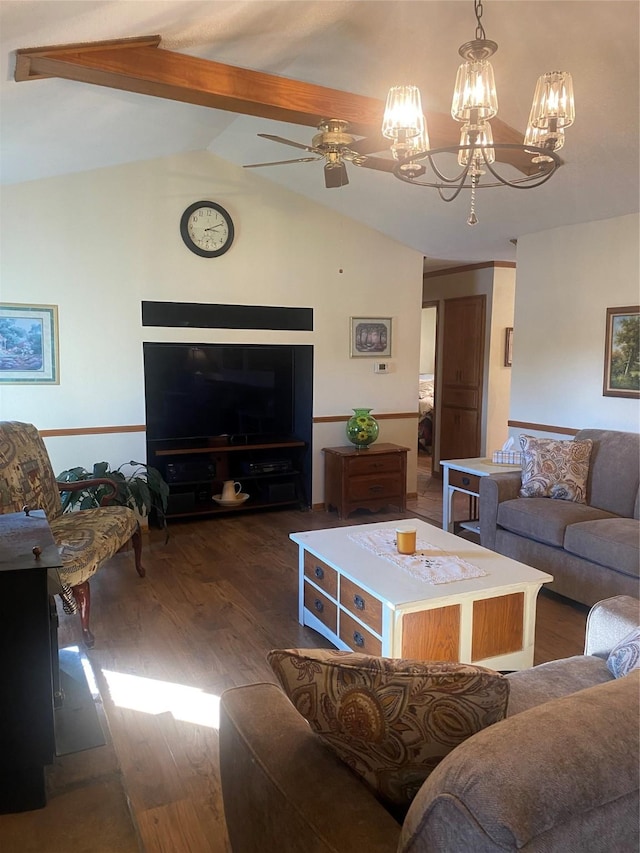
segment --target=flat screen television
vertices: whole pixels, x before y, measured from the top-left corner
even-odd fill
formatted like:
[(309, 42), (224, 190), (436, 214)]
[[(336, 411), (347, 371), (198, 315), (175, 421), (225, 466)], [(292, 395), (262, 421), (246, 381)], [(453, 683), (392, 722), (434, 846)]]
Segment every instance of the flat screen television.
[(293, 346), (284, 345), (196, 344), (144, 342), (144, 362), (147, 441), (161, 441), (216, 438), (223, 437), (230, 443), (247, 443), (291, 438), (294, 428), (295, 355)]

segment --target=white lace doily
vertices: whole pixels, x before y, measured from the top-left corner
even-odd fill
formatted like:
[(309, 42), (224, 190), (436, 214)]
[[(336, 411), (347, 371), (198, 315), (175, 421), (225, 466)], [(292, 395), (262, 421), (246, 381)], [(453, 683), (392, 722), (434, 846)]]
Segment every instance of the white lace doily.
[(380, 557), (388, 560), (407, 572), (415, 578), (434, 585), (487, 576), (486, 571), (456, 556), (444, 553), (441, 549), (419, 538), (416, 542), (416, 552), (412, 555), (402, 555), (397, 552), (395, 529), (379, 529), (374, 531), (348, 534), (350, 539)]

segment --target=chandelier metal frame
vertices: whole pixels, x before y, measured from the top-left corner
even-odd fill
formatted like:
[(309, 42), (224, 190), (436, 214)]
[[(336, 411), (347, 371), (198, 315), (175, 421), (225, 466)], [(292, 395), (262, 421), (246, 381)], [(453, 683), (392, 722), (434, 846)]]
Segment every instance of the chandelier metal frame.
[[(431, 149), (429, 145), (427, 123), (423, 114), (419, 90), (414, 86), (395, 86), (389, 92), (382, 129), (383, 135), (392, 140), (391, 150), (395, 161), (392, 174), (405, 183), (437, 189), (441, 199), (447, 202), (455, 200), (463, 190), (471, 190), (471, 209), (467, 224), (476, 225), (475, 204), (476, 190), (504, 186), (516, 189), (536, 188), (547, 182), (564, 162), (556, 152), (564, 146), (564, 130), (573, 123), (575, 113), (571, 75), (565, 72), (549, 72), (538, 79), (526, 133), (522, 144), (493, 142), (490, 119), (497, 115), (498, 105), (492, 67), (488, 60), (498, 49), (497, 43), (487, 38), (481, 21), (483, 10), (482, 0), (473, 0), (477, 26), (474, 39), (462, 45), (458, 52), (465, 62), (458, 69), (451, 111), (453, 118), (461, 123), (461, 144)], [(509, 158), (505, 158), (506, 168), (519, 169), (523, 176), (507, 176), (495, 164), (496, 152), (517, 152), (531, 157), (530, 169), (523, 173), (522, 166), (509, 165)], [(456, 156), (462, 170), (449, 178), (437, 161), (448, 155)]]

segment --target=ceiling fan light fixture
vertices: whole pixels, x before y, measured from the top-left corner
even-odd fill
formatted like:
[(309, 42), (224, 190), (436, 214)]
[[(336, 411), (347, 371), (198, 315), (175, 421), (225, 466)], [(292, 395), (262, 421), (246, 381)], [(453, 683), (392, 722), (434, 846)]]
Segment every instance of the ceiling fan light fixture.
[[(575, 121), (575, 111), (572, 78), (568, 72), (549, 71), (538, 79), (526, 134), (522, 145), (494, 141), (490, 121), (498, 113), (498, 101), (493, 68), (488, 59), (499, 49), (497, 43), (487, 39), (481, 19), (484, 11), (482, 0), (473, 0), (476, 23), (475, 38), (461, 46), (458, 52), (465, 61), (458, 67), (450, 114), (462, 124), (459, 144), (435, 149), (430, 148), (424, 119), (425, 143), (416, 139), (420, 135), (421, 95), (416, 86), (394, 86), (389, 90), (382, 127), (382, 135), (392, 140), (391, 151), (396, 162), (392, 172), (397, 178), (406, 182), (437, 189), (441, 199), (447, 202), (454, 201), (463, 189), (471, 190), (471, 209), (467, 224), (476, 225), (475, 198), (477, 189), (502, 186), (523, 189), (535, 188), (550, 179), (562, 162), (556, 152), (564, 146), (564, 129)], [(454, 155), (462, 172), (449, 177), (439, 163), (442, 154), (443, 161)], [(496, 160), (516, 164), (522, 176), (511, 177), (496, 166)], [(527, 168), (526, 163), (533, 164), (538, 168)]]

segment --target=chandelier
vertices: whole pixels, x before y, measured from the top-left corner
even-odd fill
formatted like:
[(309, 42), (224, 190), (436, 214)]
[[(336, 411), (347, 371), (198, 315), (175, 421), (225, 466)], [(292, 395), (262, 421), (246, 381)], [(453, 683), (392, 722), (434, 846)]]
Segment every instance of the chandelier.
[[(459, 53), (464, 60), (458, 69), (451, 109), (452, 117), (461, 124), (459, 145), (430, 149), (427, 123), (422, 107), (419, 89), (414, 85), (393, 86), (388, 93), (381, 134), (392, 141), (391, 151), (396, 162), (392, 174), (407, 183), (436, 188), (443, 201), (452, 202), (464, 188), (471, 191), (470, 211), (467, 223), (472, 226), (478, 221), (475, 211), (476, 189), (501, 186), (522, 189), (537, 187), (549, 180), (563, 162), (557, 153), (564, 145), (564, 130), (574, 122), (575, 114), (572, 78), (568, 72), (551, 71), (538, 78), (523, 144), (494, 143), (490, 120), (498, 114), (498, 104), (493, 69), (489, 59), (498, 49), (497, 43), (487, 39), (481, 21), (483, 10), (482, 0), (473, 0), (477, 24), (475, 38), (459, 47)], [(496, 151), (503, 152), (502, 159), (524, 154), (528, 162), (526, 172), (510, 178), (496, 166)], [(447, 155), (455, 155), (461, 171), (454, 175), (446, 175), (441, 164)]]

